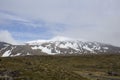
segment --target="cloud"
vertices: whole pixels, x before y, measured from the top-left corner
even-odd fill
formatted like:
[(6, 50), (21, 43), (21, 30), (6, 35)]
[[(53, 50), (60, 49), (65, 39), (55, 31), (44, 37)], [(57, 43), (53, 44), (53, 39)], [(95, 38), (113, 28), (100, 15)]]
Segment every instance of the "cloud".
[(1, 41), (13, 44), (17, 44), (16, 40), (14, 39), (10, 33), (6, 30), (0, 30), (0, 41)]
[(115, 45), (120, 46), (120, 42), (119, 44), (120, 38), (117, 36), (120, 36), (120, 30), (119, 32), (120, 26), (120, 22), (119, 24), (120, 18), (120, 17), (116, 16), (112, 16), (110, 17), (105, 17), (101, 19), (102, 18), (98, 18), (99, 20), (97, 24), (87, 24), (89, 25), (85, 24), (81, 25), (81, 27), (77, 26), (76, 27), (70, 26), (68, 26), (66, 30), (61, 33), (62, 32), (58, 32), (56, 33), (57, 35), (68, 36), (74, 38), (80, 38), (85, 39), (91, 41), (97, 41), (105, 43), (107, 43)]
[[(4, 12), (0, 17), (0, 24), (2, 23), (9, 22), (6, 19), (17, 21), (22, 24), (23, 24), (28, 27), (35, 27), (39, 29), (38, 27), (45, 27), (50, 30), (49, 31), (47, 34), (52, 34), (55, 36), (66, 36), (76, 38), (81, 38), (94, 41), (98, 41), (102, 42), (109, 43), (120, 46), (120, 38), (118, 37), (120, 33), (120, 9), (119, 10), (120, 4), (120, 0), (18, 0), (12, 0), (8, 1), (2, 0), (0, 2), (0, 11)], [(3, 14), (4, 16), (5, 17), (1, 18)], [(36, 33), (35, 33), (36, 35), (38, 34)], [(30, 35), (28, 34), (27, 34), (25, 35)], [(39, 35), (42, 36), (42, 35), (43, 34)]]
[[(119, 6), (119, 0), (83, 0), (85, 1), (81, 0), (49, 0), (51, 1), (47, 0), (22, 0), (18, 1), (14, 0), (8, 1), (1, 0), (0, 7), (1, 10), (5, 10), (21, 16), (26, 17), (30, 19), (37, 20), (41, 19), (42, 20), (46, 20), (44, 21), (51, 22), (62, 23), (69, 24), (75, 22), (75, 23), (80, 24), (79, 22), (83, 22), (90, 18), (90, 19), (96, 15), (99, 16), (101, 16), (101, 14), (119, 14), (120, 12), (118, 11), (117, 10)], [(112, 13), (111, 11), (112, 9)]]
[(29, 20), (19, 16), (13, 14), (7, 13), (3, 11), (0, 11), (0, 24), (11, 24), (15, 22), (23, 24), (27, 26), (36, 27), (41, 26), (37, 24), (36, 24)]

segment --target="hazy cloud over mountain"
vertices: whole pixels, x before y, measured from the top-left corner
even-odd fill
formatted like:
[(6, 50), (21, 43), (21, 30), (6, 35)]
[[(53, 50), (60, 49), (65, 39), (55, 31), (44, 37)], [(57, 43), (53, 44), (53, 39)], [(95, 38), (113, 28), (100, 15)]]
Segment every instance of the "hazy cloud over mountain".
[(5, 42), (12, 43), (13, 44), (17, 44), (17, 43), (12, 36), (8, 31), (0, 31), (0, 41)]
[(120, 4), (120, 0), (7, 0), (0, 0), (0, 30), (9, 32), (13, 37), (13, 41), (17, 40), (23, 42), (31, 40), (40, 39), (48, 39), (55, 36), (65, 36), (75, 38), (79, 38), (94, 41), (98, 41), (120, 46), (120, 30), (119, 32), (120, 26)]

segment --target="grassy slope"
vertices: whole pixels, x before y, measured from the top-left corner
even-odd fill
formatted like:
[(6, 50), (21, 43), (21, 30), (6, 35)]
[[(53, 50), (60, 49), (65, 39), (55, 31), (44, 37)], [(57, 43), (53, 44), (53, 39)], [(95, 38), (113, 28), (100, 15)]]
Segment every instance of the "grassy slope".
[[(20, 79), (27, 80), (96, 80), (96, 78), (104, 77), (102, 78), (105, 78), (101, 80), (109, 80), (106, 78), (117, 78), (120, 79), (119, 76), (120, 78), (119, 74), (118, 76), (108, 76), (107, 72), (110, 71), (118, 73), (120, 73), (120, 55), (114, 55), (110, 54), (112, 55), (94, 55), (82, 56), (84, 55), (78, 56), (30, 56), (22, 57), (4, 58), (0, 58), (0, 72), (7, 71), (8, 73), (6, 73), (9, 77), (10, 76), (12, 75), (8, 74), (13, 71), (16, 71), (18, 75), (16, 77), (14, 74), (14, 80), (22, 80)], [(118, 79), (114, 79), (116, 80)]]

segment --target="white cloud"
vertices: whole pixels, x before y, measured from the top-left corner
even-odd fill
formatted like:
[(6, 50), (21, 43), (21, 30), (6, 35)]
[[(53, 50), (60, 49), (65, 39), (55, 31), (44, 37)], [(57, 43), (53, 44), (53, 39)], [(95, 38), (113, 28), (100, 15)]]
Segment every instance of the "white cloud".
[(113, 16), (109, 17), (105, 17), (101, 19), (102, 18), (98, 18), (97, 24), (87, 24), (89, 25), (85, 24), (81, 25), (81, 27), (77, 26), (76, 27), (68, 26), (66, 30), (61, 33), (59, 32), (55, 33), (58, 35), (67, 36), (75, 38), (80, 38), (85, 39), (91, 41), (97, 41), (105, 43), (109, 43), (115, 45), (120, 46), (120, 36), (119, 38), (120, 34), (120, 30), (119, 32), (120, 27), (120, 23), (119, 20), (120, 22), (120, 17), (116, 16)]
[[(16, 17), (9, 17), (11, 20), (11, 18), (15, 20), (22, 21), (21, 23), (24, 23), (25, 25), (38, 26), (42, 26), (42, 25), (32, 23), (35, 21), (41, 21), (41, 20), (45, 22), (47, 26), (44, 27), (48, 27), (54, 35), (59, 35), (77, 38), (81, 38), (89, 40), (98, 41), (102, 42), (109, 43), (120, 46), (120, 42), (119, 44), (120, 38), (117, 36), (120, 36), (120, 13), (120, 0), (18, 0), (12, 0), (8, 1), (2, 0), (0, 2), (0, 10), (5, 11), (16, 14), (17, 16), (17, 20)], [(61, 32), (62, 31), (57, 31), (56, 28), (57, 25), (53, 25), (55, 24), (66, 24), (64, 25), (65, 29)], [(20, 17), (18, 19), (18, 16), (22, 16)], [(1, 24), (2, 22), (4, 20), (1, 20)], [(61, 28), (60, 25), (59, 28)]]
[(0, 33), (0, 41), (1, 41), (13, 44), (17, 44), (16, 40), (15, 40), (9, 32), (5, 30), (1, 30)]

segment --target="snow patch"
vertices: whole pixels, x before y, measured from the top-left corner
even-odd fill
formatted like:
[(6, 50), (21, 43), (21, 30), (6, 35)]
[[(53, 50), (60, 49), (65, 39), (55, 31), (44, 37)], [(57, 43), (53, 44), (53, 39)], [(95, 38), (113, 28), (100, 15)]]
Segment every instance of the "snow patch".
[(11, 57), (14, 57), (19, 56), (23, 53), (18, 53), (14, 55), (11, 55)]
[(34, 49), (38, 49), (38, 47), (36, 46), (30, 48)]
[(1, 49), (0, 52), (3, 50), (4, 50), (8, 47), (5, 47)]
[(58, 47), (63, 48), (68, 48), (66, 49), (71, 48), (76, 50), (80, 50), (78, 48), (78, 44), (75, 42), (67, 42), (64, 44), (59, 44)]
[(91, 49), (87, 46), (83, 46), (83, 48), (87, 50), (92, 52), (94, 50)]
[(3, 57), (7, 57), (11, 54), (11, 50), (7, 50), (2, 56)]
[(39, 46), (30, 47), (33, 49), (41, 49), (43, 53), (44, 52), (48, 54), (52, 54), (50, 55), (55, 54), (57, 53), (52, 53), (51, 49), (52, 51), (52, 49), (47, 47)]
[(31, 55), (28, 51), (27, 55)]

